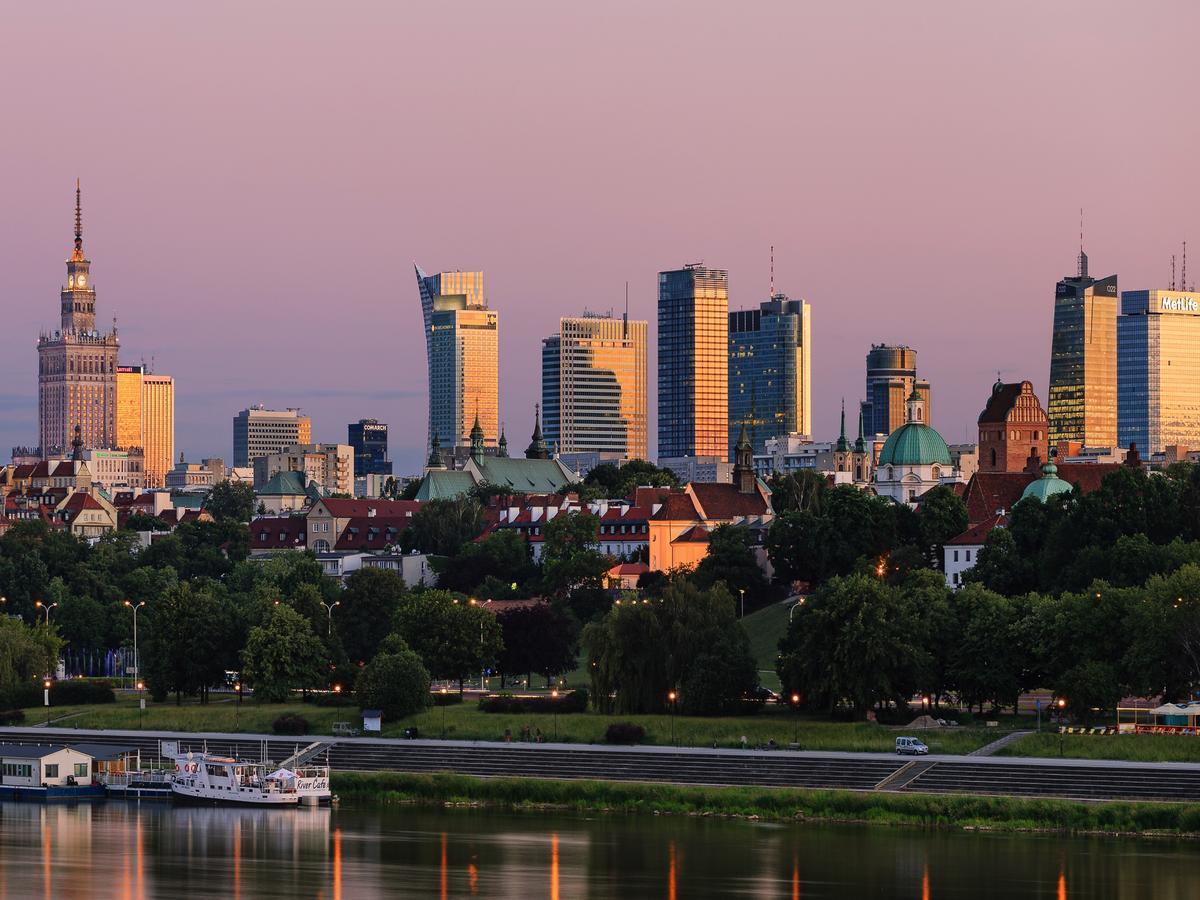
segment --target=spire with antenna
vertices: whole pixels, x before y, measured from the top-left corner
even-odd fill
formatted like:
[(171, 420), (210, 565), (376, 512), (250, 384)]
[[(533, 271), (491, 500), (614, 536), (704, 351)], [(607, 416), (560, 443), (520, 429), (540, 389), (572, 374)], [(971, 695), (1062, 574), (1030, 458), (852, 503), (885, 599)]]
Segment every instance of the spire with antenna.
[(1080, 210), (1080, 247), (1079, 251), (1077, 277), (1084, 278), (1088, 278), (1088, 258), (1084, 250), (1084, 230), (1083, 207)]
[(1180, 280), (1180, 290), (1189, 290), (1186, 275), (1187, 249), (1187, 242), (1183, 240), (1182, 247), (1182, 260)]
[(1172, 253), (1171, 260), (1171, 277), (1169, 285), (1169, 289), (1173, 291), (1176, 289), (1176, 256)]
[(81, 188), (80, 179), (77, 178), (76, 200), (75, 219), (75, 242), (77, 248), (81, 248), (82, 242), (81, 196)]
[(774, 280), (774, 249), (772, 244), (770, 250), (770, 264), (769, 299), (773, 299), (775, 295)]

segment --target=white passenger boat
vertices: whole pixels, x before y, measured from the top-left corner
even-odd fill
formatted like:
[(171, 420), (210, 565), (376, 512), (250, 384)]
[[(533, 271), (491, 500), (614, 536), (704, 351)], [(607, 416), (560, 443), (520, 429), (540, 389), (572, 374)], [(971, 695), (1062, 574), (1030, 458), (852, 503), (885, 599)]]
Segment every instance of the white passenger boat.
[(318, 804), (330, 800), (328, 768), (321, 766), (305, 766), (294, 769), (276, 768), (264, 763), (205, 753), (188, 753), (175, 757), (175, 770), (170, 782), (172, 795), (175, 799), (194, 802), (238, 805), (287, 806)]

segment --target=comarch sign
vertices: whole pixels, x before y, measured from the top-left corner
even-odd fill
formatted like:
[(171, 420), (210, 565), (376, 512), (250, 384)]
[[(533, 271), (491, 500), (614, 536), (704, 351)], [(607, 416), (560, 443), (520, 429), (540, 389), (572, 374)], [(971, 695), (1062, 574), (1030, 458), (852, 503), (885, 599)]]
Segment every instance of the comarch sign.
[(1181, 312), (1186, 312), (1193, 313), (1200, 312), (1200, 301), (1193, 297), (1167, 297), (1163, 296), (1160, 301), (1160, 311)]

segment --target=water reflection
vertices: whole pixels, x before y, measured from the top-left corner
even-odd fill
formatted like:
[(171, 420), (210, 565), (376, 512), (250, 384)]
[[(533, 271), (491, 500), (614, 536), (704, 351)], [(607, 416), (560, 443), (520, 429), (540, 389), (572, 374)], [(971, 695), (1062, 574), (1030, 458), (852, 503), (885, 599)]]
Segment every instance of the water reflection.
[(176, 898), (184, 896), (342, 898), (410, 897), (619, 898), (747, 897), (765, 900), (855, 896), (921, 898), (1079, 897), (1192, 898), (1200, 871), (1195, 847), (1188, 843), (993, 835), (911, 830), (768, 825), (736, 821), (659, 818), (517, 816), (471, 811), (280, 809), (227, 809), (115, 803), (70, 806), (0, 803), (0, 897)]

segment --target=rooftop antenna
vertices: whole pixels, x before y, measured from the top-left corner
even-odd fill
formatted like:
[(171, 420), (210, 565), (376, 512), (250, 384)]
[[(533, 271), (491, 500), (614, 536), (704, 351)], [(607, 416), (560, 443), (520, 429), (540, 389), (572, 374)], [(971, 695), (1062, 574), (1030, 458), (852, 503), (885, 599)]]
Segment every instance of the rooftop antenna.
[(1171, 260), (1171, 277), (1169, 289), (1173, 291), (1176, 289), (1176, 256), (1172, 253)]
[(628, 323), (629, 301), (629, 283), (626, 279), (625, 286), (625, 308), (623, 316), (623, 338), (628, 340)]
[(1083, 238), (1084, 234), (1083, 225), (1083, 209), (1081, 206), (1080, 213), (1080, 249), (1078, 259), (1078, 268), (1077, 277), (1085, 279), (1088, 275), (1088, 261), (1087, 256), (1084, 250)]
[(774, 282), (774, 249), (772, 244), (770, 247), (770, 288), (769, 299), (773, 299), (775, 295)]
[(1182, 247), (1182, 260), (1180, 282), (1180, 289), (1185, 291), (1188, 290), (1187, 283), (1186, 274), (1187, 242), (1183, 240)]

